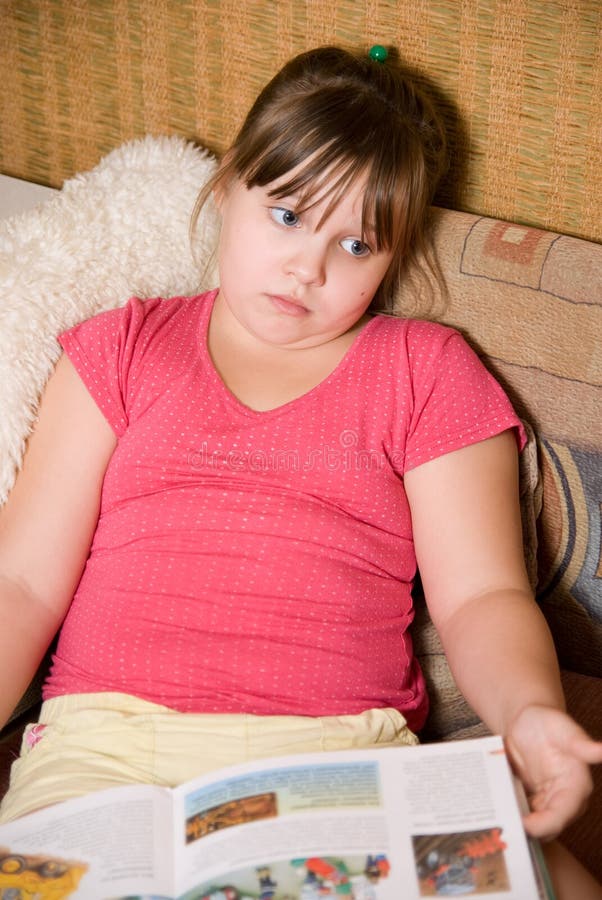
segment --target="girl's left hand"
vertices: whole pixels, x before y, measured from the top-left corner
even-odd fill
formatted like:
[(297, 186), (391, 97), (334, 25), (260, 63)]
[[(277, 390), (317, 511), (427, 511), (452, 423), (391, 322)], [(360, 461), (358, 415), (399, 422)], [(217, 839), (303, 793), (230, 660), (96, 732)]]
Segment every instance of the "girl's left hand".
[(526, 791), (531, 811), (524, 817), (524, 825), (530, 835), (545, 840), (552, 840), (574, 819), (584, 811), (593, 786), (589, 766), (602, 762), (602, 742), (595, 741), (566, 713), (550, 707), (532, 705), (524, 708), (511, 725), (506, 738), (506, 746), (510, 760)]

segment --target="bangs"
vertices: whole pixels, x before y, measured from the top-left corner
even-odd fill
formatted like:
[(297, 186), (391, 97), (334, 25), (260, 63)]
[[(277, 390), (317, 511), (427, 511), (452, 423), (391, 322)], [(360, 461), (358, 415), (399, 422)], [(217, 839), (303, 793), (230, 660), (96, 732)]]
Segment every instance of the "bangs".
[(255, 141), (247, 133), (245, 144), (251, 139), (248, 153), (234, 153), (236, 171), (247, 187), (275, 185), (269, 192), (274, 198), (296, 197), (296, 212), (302, 212), (326, 197), (329, 201), (319, 225), (329, 217), (353, 184), (359, 179), (366, 180), (362, 211), (362, 237), (369, 235), (378, 252), (394, 250), (403, 244), (410, 192), (410, 146), (401, 142), (398, 123), (387, 128), (380, 115), (377, 121), (366, 121), (365, 108), (354, 110), (352, 104), (341, 105), (338, 93), (338, 102), (324, 105), (324, 95), (320, 97), (319, 108), (307, 95), (297, 98), (297, 109), (291, 111), (289, 102), (286, 134), (280, 130), (281, 116), (275, 116), (270, 128), (264, 120)]

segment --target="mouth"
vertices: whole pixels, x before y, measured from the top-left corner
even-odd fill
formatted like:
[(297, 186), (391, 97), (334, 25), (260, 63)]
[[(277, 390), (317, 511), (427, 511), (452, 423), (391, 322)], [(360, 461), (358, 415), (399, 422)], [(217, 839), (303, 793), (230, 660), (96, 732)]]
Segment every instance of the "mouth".
[(308, 313), (309, 311), (303, 304), (289, 296), (268, 294), (268, 297), (273, 306), (281, 312), (287, 315), (295, 317), (300, 317)]

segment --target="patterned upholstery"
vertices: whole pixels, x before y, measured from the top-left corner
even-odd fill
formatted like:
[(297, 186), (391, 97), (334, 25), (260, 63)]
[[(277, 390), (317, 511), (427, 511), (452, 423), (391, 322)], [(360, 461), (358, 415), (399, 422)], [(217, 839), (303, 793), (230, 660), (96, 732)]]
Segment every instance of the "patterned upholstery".
[[(436, 237), (441, 265), (450, 294), (438, 318), (461, 329), (506, 388), (520, 415), (533, 426), (536, 434), (543, 490), (541, 514), (538, 520), (538, 597), (552, 628), (563, 665), (581, 673), (602, 676), (602, 564), (601, 559), (602, 431), (602, 245), (473, 215), (440, 210), (436, 221)], [(405, 306), (403, 294), (398, 305)]]

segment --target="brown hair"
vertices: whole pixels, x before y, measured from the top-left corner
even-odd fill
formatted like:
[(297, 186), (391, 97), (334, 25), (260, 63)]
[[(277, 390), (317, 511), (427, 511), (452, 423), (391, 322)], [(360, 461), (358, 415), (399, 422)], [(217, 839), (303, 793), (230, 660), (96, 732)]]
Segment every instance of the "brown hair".
[[(214, 189), (227, 185), (233, 176), (240, 178), (248, 188), (280, 182), (275, 196), (299, 195), (302, 212), (328, 181), (331, 210), (357, 175), (368, 177), (362, 214), (363, 228), (374, 229), (376, 247), (394, 251), (393, 261), (373, 300), (373, 308), (392, 310), (398, 288), (407, 272), (425, 266), (437, 281), (437, 269), (430, 254), (427, 225), (430, 205), (445, 163), (445, 137), (440, 118), (425, 91), (391, 53), (385, 63), (371, 60), (367, 53), (351, 52), (335, 47), (322, 47), (302, 53), (287, 63), (259, 94), (217, 173), (201, 191), (193, 212), (192, 228), (204, 204)], [(292, 179), (285, 176), (294, 169), (299, 170)]]

